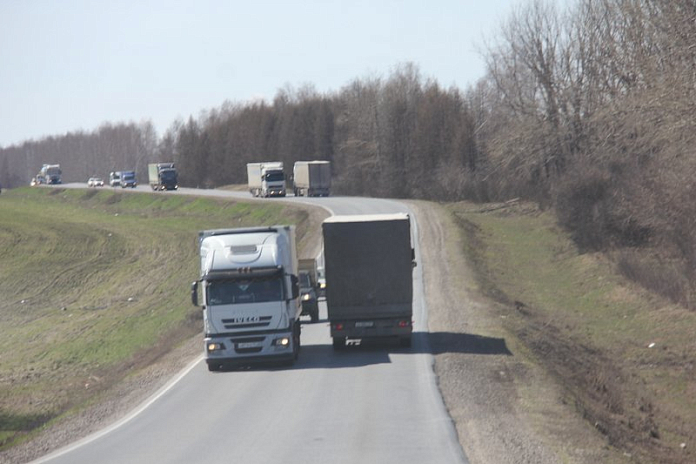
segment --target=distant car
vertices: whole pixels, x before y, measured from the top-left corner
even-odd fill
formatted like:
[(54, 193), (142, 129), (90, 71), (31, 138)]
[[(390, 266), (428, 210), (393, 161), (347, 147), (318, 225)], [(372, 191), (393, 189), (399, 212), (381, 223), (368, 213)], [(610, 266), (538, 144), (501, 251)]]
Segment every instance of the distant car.
[(102, 178), (94, 177), (89, 179), (87, 183), (88, 187), (102, 187), (104, 186), (104, 182)]

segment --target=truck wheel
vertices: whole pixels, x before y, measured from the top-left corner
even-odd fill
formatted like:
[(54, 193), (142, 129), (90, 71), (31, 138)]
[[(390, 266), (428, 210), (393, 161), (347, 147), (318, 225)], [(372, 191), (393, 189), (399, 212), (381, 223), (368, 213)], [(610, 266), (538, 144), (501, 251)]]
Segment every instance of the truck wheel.
[(339, 351), (345, 349), (345, 343), (346, 341), (345, 337), (334, 337), (333, 340), (333, 348), (335, 351)]
[(318, 322), (319, 318), (319, 311), (317, 307), (310, 315), (311, 319), (311, 322), (315, 323)]

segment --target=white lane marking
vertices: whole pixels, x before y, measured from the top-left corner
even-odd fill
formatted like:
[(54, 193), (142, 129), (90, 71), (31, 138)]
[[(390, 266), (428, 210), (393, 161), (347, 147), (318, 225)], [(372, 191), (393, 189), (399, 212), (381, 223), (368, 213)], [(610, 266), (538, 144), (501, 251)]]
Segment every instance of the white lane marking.
[(129, 422), (145, 410), (175, 386), (181, 380), (199, 363), (203, 360), (203, 355), (200, 355), (159, 390), (126, 416), (113, 424), (78, 441), (40, 458), (32, 462), (32, 464), (38, 464), (46, 462), (73, 451), (94, 441), (110, 433)]

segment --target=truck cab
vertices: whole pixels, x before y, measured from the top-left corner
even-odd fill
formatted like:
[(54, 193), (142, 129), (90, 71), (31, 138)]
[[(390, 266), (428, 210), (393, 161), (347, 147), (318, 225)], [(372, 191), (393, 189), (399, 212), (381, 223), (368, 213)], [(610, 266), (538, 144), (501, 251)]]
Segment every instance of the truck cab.
[(115, 172), (110, 172), (109, 177), (109, 185), (112, 187), (116, 187), (120, 186), (121, 176), (121, 172), (119, 171), (113, 171)]
[(123, 188), (129, 187), (134, 188), (137, 186), (136, 175), (134, 171), (122, 171), (120, 178), (120, 186)]
[(234, 229), (204, 231), (199, 234), (201, 267), (200, 280), (192, 284), (192, 302), (202, 307), (204, 324), (204, 353), (209, 370), (214, 371), (226, 365), (245, 365), (267, 362), (282, 362), (292, 364), (298, 356), (300, 344), (300, 327), (299, 318), (301, 311), (299, 300), (298, 267), (295, 248), (294, 226), (275, 226), (266, 228)]

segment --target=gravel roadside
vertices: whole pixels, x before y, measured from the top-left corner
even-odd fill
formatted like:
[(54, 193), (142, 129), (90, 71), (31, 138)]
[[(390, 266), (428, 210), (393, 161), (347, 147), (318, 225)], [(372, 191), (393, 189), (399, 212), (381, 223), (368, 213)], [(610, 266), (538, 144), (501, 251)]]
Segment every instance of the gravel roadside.
[(543, 370), (525, 356), (524, 349), (507, 336), (502, 327), (500, 311), (494, 304), (477, 294), (475, 281), (463, 258), (463, 247), (458, 229), (445, 209), (431, 202), (407, 202), (416, 215), (419, 231), (431, 346), (435, 359), (435, 371), (446, 406), (456, 426), (460, 442), (471, 463), (523, 463), (538, 464), (607, 462), (608, 452), (605, 439), (579, 417), (572, 407), (564, 403), (562, 392)]

